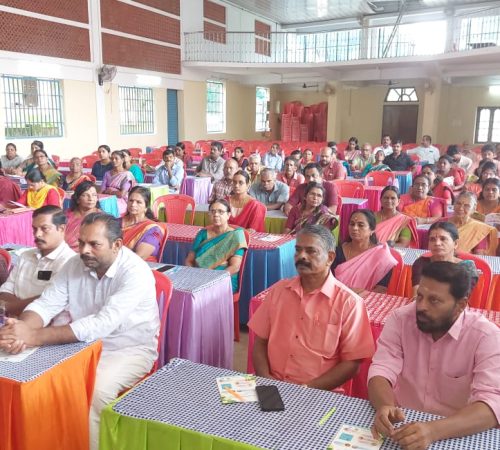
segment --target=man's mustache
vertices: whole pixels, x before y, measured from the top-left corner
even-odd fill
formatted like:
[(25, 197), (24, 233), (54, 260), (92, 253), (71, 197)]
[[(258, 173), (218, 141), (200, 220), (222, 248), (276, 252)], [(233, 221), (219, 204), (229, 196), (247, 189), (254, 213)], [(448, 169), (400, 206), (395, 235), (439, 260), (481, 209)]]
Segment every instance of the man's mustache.
[(295, 267), (298, 268), (299, 266), (303, 266), (309, 268), (311, 268), (311, 264), (305, 261), (301, 260), (300, 260), (295, 263)]
[(47, 242), (41, 239), (36, 238), (34, 241), (36, 244), (43, 243), (45, 244)]

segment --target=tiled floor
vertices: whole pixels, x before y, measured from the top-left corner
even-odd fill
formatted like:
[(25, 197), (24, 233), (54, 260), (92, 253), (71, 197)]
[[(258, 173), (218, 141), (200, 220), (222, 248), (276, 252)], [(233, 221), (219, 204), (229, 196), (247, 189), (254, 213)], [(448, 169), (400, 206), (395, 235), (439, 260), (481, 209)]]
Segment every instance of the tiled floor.
[(234, 342), (233, 369), (240, 372), (246, 373), (247, 369), (247, 360), (248, 338), (248, 330), (240, 330), (240, 342)]

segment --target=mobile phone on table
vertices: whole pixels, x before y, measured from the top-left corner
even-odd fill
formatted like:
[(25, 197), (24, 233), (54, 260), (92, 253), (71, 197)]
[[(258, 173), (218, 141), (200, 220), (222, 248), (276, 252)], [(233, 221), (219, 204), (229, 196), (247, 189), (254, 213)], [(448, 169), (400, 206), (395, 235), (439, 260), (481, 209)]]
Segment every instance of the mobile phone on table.
[(283, 401), (280, 395), (277, 387), (273, 385), (266, 385), (262, 386), (256, 386), (256, 393), (259, 401), (260, 407), (262, 411), (284, 411), (284, 406)]

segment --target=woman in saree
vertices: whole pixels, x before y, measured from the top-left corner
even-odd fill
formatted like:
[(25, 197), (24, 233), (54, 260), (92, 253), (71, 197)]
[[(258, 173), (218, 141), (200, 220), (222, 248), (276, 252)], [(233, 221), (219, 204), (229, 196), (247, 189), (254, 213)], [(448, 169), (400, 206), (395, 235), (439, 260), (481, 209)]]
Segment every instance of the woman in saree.
[(165, 231), (158, 223), (149, 207), (151, 200), (151, 194), (149, 189), (141, 186), (136, 186), (129, 193), (127, 204), (127, 212), (122, 219), (123, 243), (125, 246), (133, 251), (144, 260), (158, 262), (161, 258), (160, 251), (164, 236)]
[[(25, 159), (23, 163), (16, 173), (21, 176), (23, 173), (27, 173), (33, 169), (37, 167), (37, 165), (34, 159), (34, 153), (38, 150), (44, 150), (44, 146), (43, 142), (38, 140), (34, 140), (29, 147), (31, 152), (29, 157)], [(55, 163), (49, 158), (49, 162), (54, 168)]]
[(478, 168), (479, 177), (473, 176), (475, 180), (470, 181), (465, 184), (465, 190), (472, 192), (479, 197), (482, 190), (483, 184), (488, 179), (497, 177), (496, 172), (496, 164), (491, 161), (485, 161), (481, 166), (480, 171)]
[(397, 209), (400, 199), (400, 194), (398, 188), (394, 186), (386, 186), (381, 193), (381, 210), (375, 213), (376, 221), (376, 235), (381, 243), (389, 242), (401, 247), (407, 247), (418, 248), (418, 236), (415, 219), (400, 212)]
[(99, 156), (100, 160), (95, 162), (92, 167), (92, 174), (96, 179), (98, 181), (102, 181), (105, 173), (113, 169), (113, 165), (110, 157), (111, 153), (111, 148), (107, 145), (102, 145), (98, 147), (97, 152)]
[(305, 203), (296, 205), (292, 208), (288, 216), (285, 227), (284, 233), (296, 234), (305, 224), (315, 224), (322, 225), (332, 231), (338, 224), (338, 220), (329, 210), (324, 204), (324, 189), (321, 183), (309, 182), (305, 190)]
[(82, 161), (79, 157), (75, 157), (70, 160), (69, 165), (69, 173), (64, 177), (62, 185), (62, 189), (66, 191), (75, 191), (77, 186), (81, 183), (86, 181), (89, 182), (93, 182), (92, 177), (83, 173), (83, 166)]
[(397, 261), (392, 255), (388, 245), (379, 243), (376, 233), (376, 221), (374, 213), (367, 209), (361, 209), (353, 212), (350, 217), (348, 230), (349, 236), (346, 242), (337, 247), (335, 259), (332, 265), (332, 271), (337, 279), (356, 292), (371, 291), (385, 293), (391, 277), (393, 268), (397, 265)]
[(344, 157), (345, 161), (349, 162), (349, 165), (360, 153), (360, 148), (358, 144), (358, 139), (355, 137), (351, 137), (348, 142), (348, 144), (344, 152)]
[(375, 154), (375, 162), (367, 165), (363, 171), (361, 175), (361, 177), (365, 177), (369, 172), (376, 171), (391, 171), (390, 167), (384, 164), (383, 163), (383, 162), (385, 158), (385, 154), (383, 150), (378, 150)]
[(418, 175), (414, 180), (412, 185), (408, 194), (401, 195), (399, 209), (403, 213), (416, 219), (417, 224), (429, 224), (434, 222), (444, 216), (444, 202), (440, 199), (435, 198), (428, 195), (430, 188), (430, 181), (425, 175)]
[(143, 183), (144, 181), (144, 175), (140, 167), (136, 164), (132, 164), (132, 159), (130, 151), (127, 149), (123, 149), (122, 152), (124, 154), (125, 160), (125, 168), (132, 174), (134, 178), (137, 183)]
[(135, 184), (135, 180), (132, 174), (126, 169), (125, 162), (125, 154), (121, 151), (112, 151), (111, 160), (113, 165), (113, 169), (105, 173), (103, 179), (101, 187), (101, 193), (111, 195), (115, 195), (119, 198), (127, 199), (129, 191)]
[(233, 158), (237, 161), (238, 165), (241, 170), (245, 170), (248, 165), (248, 161), (246, 157), (244, 156), (244, 152), (243, 148), (238, 146), (234, 150), (234, 154)]
[(65, 241), (74, 251), (78, 251), (78, 247), (79, 229), (84, 217), (91, 213), (100, 211), (100, 208), (96, 186), (91, 181), (83, 181), (77, 185), (71, 198), (70, 208), (66, 211), (67, 221), (65, 232)]
[(472, 193), (464, 190), (456, 199), (454, 206), (454, 215), (448, 219), (452, 223), (458, 228), (459, 237), (457, 249), (461, 251), (474, 254), (495, 256), (498, 242), (497, 233), (496, 228), (474, 219), (470, 216), (475, 212), (477, 204), (477, 197)]
[(46, 180), (46, 183), (57, 187), (61, 184), (61, 174), (49, 163), (49, 159), (47, 153), (43, 150), (36, 150), (33, 155), (37, 167), (43, 174)]
[(422, 255), (412, 264), (412, 289), (414, 297), (417, 292), (424, 267), (432, 262), (443, 261), (466, 265), (473, 275), (474, 285), (479, 277), (474, 264), (471, 260), (463, 260), (456, 257), (456, 253), (459, 237), (459, 233), (455, 225), (449, 222), (436, 222), (429, 228), (429, 241), (428, 248), (431, 255)]
[(186, 258), (185, 265), (193, 267), (198, 267), (216, 270), (225, 270), (230, 272), (233, 291), (233, 293), (238, 291), (238, 276), (245, 250), (249, 247), (244, 232), (243, 228), (234, 228), (230, 226), (229, 221), (231, 211), (229, 203), (223, 199), (219, 199), (213, 201), (209, 206), (209, 215), (211, 219), (211, 225), (199, 231), (194, 240), (192, 249)]
[(479, 196), (477, 207), (476, 211), (482, 215), (493, 214), (500, 214), (500, 180), (497, 178), (488, 178), (483, 182), (481, 194)]
[(443, 181), (442, 176), (438, 174), (436, 169), (433, 164), (427, 164), (422, 167), (421, 172), (422, 175), (426, 176), (429, 180), (431, 188), (430, 189), (430, 195), (436, 198), (441, 198), (445, 201), (447, 205), (451, 205), (453, 203), (455, 195), (454, 194), (453, 189), (450, 185)]
[(314, 162), (314, 157), (312, 149), (306, 148), (302, 154), (302, 158), (300, 162), (299, 172), (303, 174), (304, 173), (305, 165), (306, 167), (309, 163)]
[(233, 192), (229, 199), (230, 210), (231, 214), (229, 218), (229, 224), (256, 231), (263, 232), (265, 219), (267, 210), (265, 205), (253, 198), (247, 193), (250, 186), (250, 176), (246, 171), (240, 170), (233, 175)]
[(43, 206), (50, 205), (61, 207), (62, 203), (62, 200), (57, 188), (47, 183), (43, 174), (40, 170), (35, 168), (30, 171), (25, 177), (28, 185), (28, 189), (24, 191), (18, 201), (20, 203), (34, 209), (37, 209)]

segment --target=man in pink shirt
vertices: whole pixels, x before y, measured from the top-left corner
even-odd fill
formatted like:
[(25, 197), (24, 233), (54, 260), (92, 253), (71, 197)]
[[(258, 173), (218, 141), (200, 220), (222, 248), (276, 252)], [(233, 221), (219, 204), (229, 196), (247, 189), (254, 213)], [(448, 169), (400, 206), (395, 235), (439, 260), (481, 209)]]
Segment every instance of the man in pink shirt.
[[(500, 418), (500, 329), (481, 315), (466, 309), (471, 286), (471, 277), (464, 265), (441, 261), (428, 264), (423, 271), (415, 302), (394, 311), (387, 321), (378, 342), (378, 347), (368, 374), (369, 398), (376, 411), (372, 433), (389, 437), (404, 449), (425, 449), (435, 441), (472, 434), (497, 426)], [(444, 418), (428, 422), (407, 423), (395, 428), (393, 424), (404, 421), (404, 413), (399, 407), (409, 408), (443, 416)]]
[(292, 195), (295, 190), (297, 186), (305, 182), (304, 175), (298, 173), (298, 164), (296, 159), (290, 156), (285, 158), (284, 165), (284, 170), (277, 175), (277, 180), (282, 182), (288, 185), (289, 189), (289, 195)]
[(338, 179), (346, 179), (348, 173), (342, 163), (337, 160), (337, 151), (336, 147), (325, 147), (321, 149), (320, 156), (320, 164), (322, 168), (323, 179), (327, 181), (332, 181)]
[(248, 325), (256, 334), (253, 356), (253, 362), (257, 375), (309, 386), (315, 388), (329, 390), (339, 387), (355, 375), (362, 360), (373, 355), (374, 343), (366, 310), (362, 299), (352, 291), (334, 278), (330, 270), (335, 254), (335, 243), (331, 232), (321, 225), (307, 225), (297, 233), (295, 263), (299, 276), (276, 283), (261, 306), (252, 317)]

